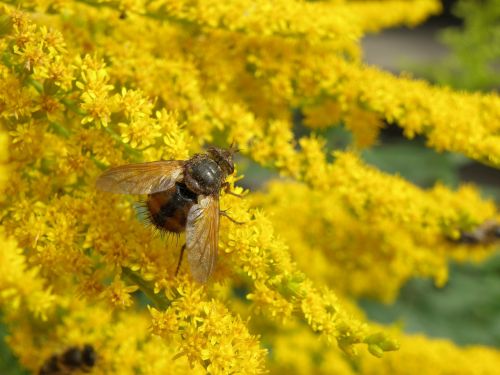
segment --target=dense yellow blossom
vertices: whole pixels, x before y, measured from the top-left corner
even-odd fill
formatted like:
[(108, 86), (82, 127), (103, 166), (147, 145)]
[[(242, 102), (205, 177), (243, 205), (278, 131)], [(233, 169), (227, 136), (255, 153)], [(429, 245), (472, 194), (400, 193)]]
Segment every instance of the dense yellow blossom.
[[(472, 187), (463, 186), (458, 192), (453, 192), (440, 185), (429, 191), (425, 192), (396, 176), (389, 177), (363, 164), (352, 154), (337, 154), (337, 160), (329, 172), (332, 178), (324, 184), (326, 189), (314, 189), (303, 184), (287, 182), (275, 182), (270, 185), (267, 192), (255, 198), (255, 204), (265, 207), (272, 215), (273, 224), (288, 243), (293, 244), (290, 248), (294, 257), (309, 276), (317, 281), (326, 282), (337, 290), (353, 296), (369, 296), (388, 301), (395, 297), (403, 283), (413, 276), (433, 277), (438, 285), (443, 285), (447, 278), (447, 265), (449, 260), (479, 259), (491, 253), (494, 248), (492, 244), (472, 247), (453, 243), (450, 239), (458, 237), (459, 231), (475, 227), (495, 215), (495, 208), (492, 202), (483, 201)], [(290, 214), (294, 214), (294, 222), (301, 230), (289, 225)]]
[(366, 374), (402, 374), (406, 375), (415, 374), (496, 374), (500, 358), (497, 350), (480, 346), (459, 347), (447, 340), (427, 338), (421, 335), (404, 335), (394, 332), (401, 344), (400, 350), (394, 355), (387, 355), (380, 359), (366, 354), (355, 359), (348, 357), (332, 349), (320, 341), (311, 333), (303, 330), (300, 325), (295, 324), (287, 327), (278, 333), (271, 333), (262, 338), (266, 343), (274, 348), (270, 364), (270, 373), (275, 374), (285, 373), (293, 375), (304, 374), (339, 374), (343, 375)]
[[(482, 259), (493, 252), (492, 246), (467, 247), (453, 242), (460, 233), (498, 215), (494, 204), (481, 199), (472, 186), (453, 191), (440, 185), (426, 191), (396, 176), (390, 176), (365, 165), (353, 151), (329, 153), (321, 136), (296, 137), (290, 113), (300, 113), (306, 126), (317, 130), (342, 123), (353, 133), (357, 148), (373, 145), (384, 122), (403, 127), (406, 136), (425, 135), (431, 148), (460, 152), (487, 164), (500, 165), (499, 133), (500, 103), (496, 94), (463, 94), (362, 65), (358, 39), (365, 33), (396, 25), (414, 25), (441, 9), (435, 0), (394, 1), (161, 1), (63, 1), (37, 0), (0, 6), (0, 193), (0, 304), (10, 331), (9, 343), (23, 366), (35, 373), (46, 359), (72, 345), (93, 344), (98, 354), (96, 374), (257, 373), (288, 370), (296, 363), (299, 372), (351, 373), (353, 368), (383, 373), (413, 360), (408, 374), (432, 368), (432, 350), (446, 350), (451, 361), (462, 353), (484, 359), (485, 370), (498, 354), (485, 348), (460, 350), (450, 344), (403, 336), (404, 355), (386, 352), (398, 350), (397, 334), (369, 322), (353, 305), (353, 297), (368, 295), (390, 301), (405, 281), (414, 276), (433, 277), (440, 286), (446, 281), (449, 260)], [(185, 263), (174, 276), (183, 236), (162, 238), (145, 225), (135, 198), (96, 192), (95, 179), (107, 166), (144, 161), (188, 158), (212, 142), (226, 147), (234, 141), (245, 155), (263, 165), (273, 167), (293, 181), (273, 182), (265, 193), (246, 192), (233, 184), (242, 176), (229, 176), (230, 187), (244, 198), (222, 193), (221, 206), (239, 225), (221, 216), (219, 258), (216, 271), (206, 286), (192, 281)], [(313, 352), (326, 353), (321, 363), (313, 363)], [(308, 355), (290, 355), (294, 348), (303, 349)], [(437, 365), (447, 368), (445, 358)]]
[(73, 300), (70, 305), (66, 305), (65, 313), (62, 318), (54, 318), (46, 322), (40, 323), (35, 326), (28, 320), (22, 318), (18, 319), (18, 327), (9, 339), (9, 344), (20, 354), (20, 363), (35, 374), (42, 365), (51, 355), (61, 353), (68, 347), (90, 344), (95, 348), (97, 355), (96, 365), (92, 370), (92, 374), (108, 374), (113, 373), (126, 374), (136, 374), (138, 370), (145, 374), (171, 374), (186, 373), (201, 374), (205, 373), (200, 365), (190, 366), (185, 357), (176, 358), (177, 352), (176, 346), (151, 333), (150, 327), (151, 321), (148, 315), (132, 311), (122, 312), (114, 312), (101, 305), (91, 307)]
[(409, 335), (399, 338), (402, 346), (397, 358), (384, 357), (381, 362), (376, 362), (371, 358), (367, 356), (360, 361), (360, 371), (364, 374), (386, 374), (390, 372), (406, 375), (412, 374), (427, 373), (445, 374), (445, 373), (465, 375), (470, 374), (492, 374), (496, 373), (500, 359), (498, 351), (492, 348), (478, 346), (458, 347), (449, 340), (431, 339), (425, 337), (421, 335)]
[(31, 268), (26, 264), (26, 259), (22, 253), (22, 249), (17, 246), (15, 240), (6, 237), (3, 228), (0, 227), (0, 242), (2, 245), (2, 251), (0, 261), (0, 306), (13, 315), (19, 314), (24, 310), (29, 311), (37, 317), (42, 319), (46, 319), (47, 314), (54, 306), (54, 297), (49, 287), (39, 275), (39, 266)]

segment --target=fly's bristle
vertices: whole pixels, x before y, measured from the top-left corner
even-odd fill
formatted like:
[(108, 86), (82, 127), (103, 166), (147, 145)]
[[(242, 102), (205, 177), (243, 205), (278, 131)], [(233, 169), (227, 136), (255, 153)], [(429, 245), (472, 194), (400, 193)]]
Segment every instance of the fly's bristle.
[(155, 236), (163, 236), (165, 231), (163, 228), (161, 228), (156, 224), (151, 211), (148, 206), (147, 201), (139, 201), (134, 206), (136, 213), (137, 218), (147, 227), (152, 229)]
[(143, 221), (142, 221), (145, 226), (152, 231), (154, 238), (159, 238), (163, 241), (169, 241), (174, 237), (177, 245), (180, 235), (179, 233), (172, 232), (162, 227), (158, 226), (153, 218), (151, 213), (147, 207), (147, 206), (144, 202), (144, 210), (145, 216)]
[(136, 217), (142, 222), (146, 222), (148, 221), (151, 214), (146, 201), (138, 201), (140, 202), (136, 202), (133, 206), (136, 213)]
[(155, 238), (159, 238), (163, 241), (169, 238), (169, 236), (171, 233), (162, 228), (160, 228), (152, 222), (150, 222), (149, 224), (148, 222), (148, 227), (151, 227), (153, 234), (153, 235)]

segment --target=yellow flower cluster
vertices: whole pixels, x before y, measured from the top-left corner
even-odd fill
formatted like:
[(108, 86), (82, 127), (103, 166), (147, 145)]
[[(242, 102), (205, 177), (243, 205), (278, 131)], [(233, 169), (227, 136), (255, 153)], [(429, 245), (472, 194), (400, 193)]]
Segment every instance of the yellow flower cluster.
[(420, 335), (403, 335), (395, 331), (393, 333), (401, 343), (401, 349), (394, 355), (387, 355), (380, 359), (369, 355), (363, 355), (355, 359), (348, 357), (317, 340), (316, 336), (297, 325), (290, 325), (285, 331), (278, 334), (270, 334), (263, 337), (263, 341), (272, 346), (274, 350), (269, 365), (271, 372), (277, 374), (285, 373), (295, 375), (318, 374), (322, 375), (333, 374), (349, 375), (362, 374), (402, 374), (406, 375), (421, 374), (457, 374), (461, 375), (476, 374), (496, 374), (500, 356), (496, 349), (479, 346), (458, 347), (450, 341), (441, 339), (433, 339)]
[[(473, 187), (465, 186), (455, 193), (440, 185), (429, 191), (424, 191), (396, 176), (388, 176), (364, 164), (351, 153), (336, 153), (336, 162), (321, 171), (323, 180), (318, 184), (321, 176), (308, 176), (314, 187), (294, 182), (273, 182), (266, 192), (254, 197), (254, 204), (265, 207), (271, 214), (273, 225), (290, 246), (294, 258), (309, 277), (319, 282), (325, 282), (341, 293), (357, 297), (368, 296), (389, 302), (396, 297), (401, 286), (413, 276), (433, 277), (437, 285), (443, 285), (447, 280), (447, 265), (449, 260), (482, 259), (495, 249), (493, 243), (473, 247), (455, 244), (450, 240), (458, 237), (461, 230), (472, 228), (496, 215), (494, 203), (483, 201)], [(289, 224), (290, 214), (294, 214), (294, 222), (301, 230)]]
[[(357, 1), (334, 0), (311, 4), (307, 1), (293, 0), (276, 0), (271, 3), (266, 1), (235, 0), (230, 2), (208, 1), (137, 0), (133, 1), (109, 0), (102, 1), (80, 0), (81, 2), (98, 6), (104, 6), (122, 11), (125, 17), (128, 13), (135, 13), (177, 24), (186, 25), (207, 29), (219, 29), (251, 35), (275, 35), (294, 38), (307, 37), (313, 40), (336, 39), (358, 39), (365, 31), (374, 31), (400, 24), (415, 25), (422, 21), (431, 14), (437, 13), (440, 9), (440, 3), (435, 0), (419, 0), (403, 1), (399, 0), (383, 1), (369, 1), (359, 5)], [(45, 0), (41, 5), (47, 7)]]
[[(465, 247), (448, 240), (497, 215), (496, 206), (481, 199), (472, 187), (464, 187), (455, 192), (439, 185), (428, 191), (364, 165), (353, 152), (334, 153), (332, 163), (320, 136), (296, 137), (290, 112), (301, 113), (305, 125), (314, 129), (337, 125), (341, 120), (354, 135), (359, 148), (374, 144), (384, 119), (403, 127), (406, 135), (425, 134), (431, 147), (459, 152), (491, 164), (499, 164), (498, 136), (499, 102), (498, 96), (457, 93), (406, 78), (398, 78), (361, 65), (358, 40), (362, 33), (400, 24), (414, 25), (440, 9), (435, 0), (388, 1), (161, 1), (37, 0), (0, 6), (0, 247), (0, 306), (10, 331), (9, 343), (23, 366), (35, 373), (46, 359), (72, 345), (92, 344), (98, 353), (95, 374), (263, 373), (269, 370), (279, 372), (300, 361), (299, 374), (320, 371), (347, 373), (357, 366), (367, 373), (405, 365), (396, 352), (384, 356), (392, 358), (373, 363), (366, 355), (378, 357), (399, 347), (394, 335), (368, 322), (353, 305), (352, 298), (367, 295), (390, 301), (405, 281), (414, 276), (433, 277), (440, 286), (446, 280), (448, 260), (481, 259), (493, 252), (492, 246)], [(228, 183), (243, 199), (222, 193), (221, 208), (242, 225), (221, 218), (218, 267), (207, 286), (194, 283), (184, 263), (177, 277), (175, 271), (183, 237), (160, 238), (150, 231), (134, 199), (94, 191), (95, 178), (108, 166), (163, 159), (186, 159), (209, 143), (227, 145), (234, 141), (248, 157), (295, 180), (273, 182), (266, 193), (254, 194), (233, 186), (240, 177), (230, 175)], [(420, 341), (402, 337), (411, 354)], [(427, 352), (420, 364), (430, 366), (433, 358)], [(291, 350), (303, 347), (306, 354), (291, 356)], [(325, 353), (322, 362), (314, 362), (314, 353)], [(450, 346), (450, 358), (462, 352)], [(484, 355), (493, 362), (496, 353)]]
[[(291, 102), (305, 115), (305, 124), (313, 128), (322, 128), (338, 125), (341, 120), (352, 131), (358, 146), (371, 146), (376, 140), (384, 121), (402, 127), (406, 136), (410, 138), (420, 135), (426, 136), (428, 145), (439, 151), (450, 151), (462, 153), (483, 163), (496, 166), (500, 165), (500, 155), (498, 131), (500, 120), (500, 100), (497, 95), (487, 94), (454, 92), (447, 88), (433, 87), (423, 81), (418, 81), (403, 77), (395, 77), (379, 70), (342, 59), (326, 51), (327, 46), (305, 46), (294, 43), (283, 43), (269, 42), (264, 45), (259, 42), (251, 62), (257, 72), (254, 82), (250, 82), (257, 93), (248, 98), (250, 108), (260, 115), (268, 116), (270, 110), (272, 115), (285, 119)], [(263, 148), (256, 139), (267, 130), (267, 124), (261, 124), (253, 139), (248, 136), (238, 140), (242, 142), (252, 139), (259, 149)], [(274, 104), (273, 108), (261, 108), (270, 102)], [(277, 64), (288, 64), (277, 72)]]
[(206, 296), (198, 286), (193, 291), (193, 285), (177, 288), (178, 298), (174, 299), (169, 307), (164, 311), (151, 309), (153, 333), (168, 340), (176, 340), (176, 346), (179, 350), (178, 357), (186, 356), (189, 362), (193, 364), (197, 363), (211, 373), (232, 373), (253, 374), (264, 373), (263, 366), (266, 350), (260, 348), (259, 341), (255, 336), (250, 335), (243, 321), (238, 317), (232, 317), (230, 312), (219, 301), (206, 301)]
[(2, 253), (0, 257), (0, 306), (5, 306), (10, 318), (14, 318), (24, 310), (28, 311), (38, 318), (45, 319), (48, 313), (53, 308), (54, 300), (51, 289), (39, 275), (39, 266), (30, 268), (29, 269), (22, 249), (18, 247), (14, 239), (7, 237), (3, 228), (0, 226), (0, 242), (2, 246)]
[(16, 320), (17, 328), (8, 339), (9, 344), (19, 356), (20, 363), (26, 368), (36, 374), (44, 362), (54, 354), (60, 354), (70, 347), (76, 346), (80, 347), (86, 344), (92, 345), (96, 352), (96, 365), (92, 369), (92, 373), (97, 375), (114, 374), (133, 375), (139, 371), (145, 374), (173, 374), (186, 373), (201, 374), (205, 373), (204, 368), (198, 365), (192, 367), (185, 357), (178, 356), (179, 353), (174, 346), (165, 345), (162, 338), (151, 334), (150, 326), (151, 321), (148, 315), (132, 311), (122, 312), (113, 312), (103, 305), (87, 305), (73, 298), (70, 303), (66, 304), (61, 311), (65, 313), (59, 317), (55, 316), (44, 322), (38, 322), (36, 326), (25, 317), (21, 316)]
[(399, 358), (390, 358), (388, 355), (378, 362), (367, 356), (361, 360), (360, 371), (365, 374), (386, 374), (391, 372), (401, 374), (435, 373), (442, 374), (447, 373), (464, 375), (477, 373), (478, 374), (492, 374), (496, 373), (500, 359), (499, 351), (492, 348), (477, 346), (458, 347), (448, 340), (432, 339), (427, 338), (421, 335), (409, 335), (399, 338), (402, 347), (399, 353)]

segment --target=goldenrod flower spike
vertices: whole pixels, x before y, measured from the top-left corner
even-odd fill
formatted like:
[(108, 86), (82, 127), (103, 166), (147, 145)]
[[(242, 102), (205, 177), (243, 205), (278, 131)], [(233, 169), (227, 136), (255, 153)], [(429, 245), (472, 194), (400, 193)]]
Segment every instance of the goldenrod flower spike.
[[(291, 114), (312, 130), (335, 126), (342, 121), (354, 136), (354, 148), (369, 147), (377, 141), (381, 127), (394, 123), (402, 127), (406, 136), (426, 135), (430, 147), (458, 152), (485, 163), (499, 165), (499, 100), (496, 94), (459, 93), (405, 77), (396, 77), (362, 64), (359, 39), (365, 33), (396, 25), (413, 25), (441, 9), (435, 0), (395, 1), (249, 1), (147, 1), (34, 1), (0, 5), (0, 249), (0, 308), (9, 332), (8, 343), (24, 367), (35, 373), (53, 355), (89, 343), (97, 352), (95, 374), (263, 373), (270, 371), (281, 373), (295, 366), (298, 373), (352, 373), (360, 369), (383, 373), (403, 368), (409, 373), (456, 371), (455, 358), (470, 356), (479, 369), (490, 369), (498, 354), (487, 348), (461, 349), (450, 344), (404, 335), (369, 322), (352, 302), (363, 295), (391, 302), (405, 281), (416, 276), (433, 278), (438, 286), (446, 282), (449, 260), (483, 259), (494, 251), (491, 243), (472, 247), (455, 243), (460, 234), (499, 214), (494, 204), (481, 198), (473, 187), (464, 186), (455, 191), (439, 185), (427, 190), (363, 164), (354, 150), (331, 153), (321, 136), (296, 136)], [(193, 281), (183, 267), (175, 278), (179, 249), (184, 239), (161, 238), (145, 226), (135, 199), (95, 191), (95, 179), (109, 166), (157, 160), (185, 160), (211, 143), (227, 145), (233, 142), (252, 160), (275, 169), (289, 180), (272, 181), (261, 194), (237, 188), (238, 172), (228, 178), (231, 191), (245, 196), (244, 200), (222, 192), (219, 203), (237, 223), (221, 218), (218, 263), (210, 281), (203, 286)]]

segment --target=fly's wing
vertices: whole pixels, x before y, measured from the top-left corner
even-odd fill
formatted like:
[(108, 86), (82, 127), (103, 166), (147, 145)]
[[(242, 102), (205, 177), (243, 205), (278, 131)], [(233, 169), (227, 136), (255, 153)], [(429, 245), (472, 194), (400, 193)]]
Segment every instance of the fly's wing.
[(219, 208), (219, 199), (217, 195), (212, 195), (206, 196), (200, 195), (198, 201), (198, 203), (192, 206), (188, 214), (186, 229), (186, 241), (187, 257), (193, 278), (200, 283), (205, 283), (208, 279), (214, 270), (216, 262), (218, 249)]
[(157, 192), (168, 190), (174, 186), (175, 182), (182, 180), (185, 161), (174, 160), (172, 161), (160, 161), (127, 165), (115, 167), (107, 170), (96, 180), (96, 187), (100, 190), (114, 193), (133, 194), (151, 194)]

